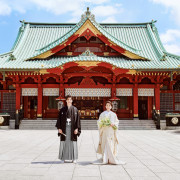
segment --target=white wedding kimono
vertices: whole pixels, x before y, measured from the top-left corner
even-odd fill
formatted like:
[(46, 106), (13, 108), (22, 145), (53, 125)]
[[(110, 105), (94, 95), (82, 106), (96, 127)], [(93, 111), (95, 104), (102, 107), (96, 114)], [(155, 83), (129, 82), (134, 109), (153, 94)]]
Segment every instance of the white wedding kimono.
[[(97, 149), (97, 153), (102, 154), (103, 158), (103, 164), (108, 164), (106, 163), (115, 164), (126, 164), (123, 162), (118, 160), (117, 157), (117, 143), (118, 145), (117, 132), (119, 130), (114, 130), (111, 126), (109, 127), (102, 127), (101, 129), (98, 124), (99, 131), (99, 144)], [(98, 123), (102, 118), (109, 117), (110, 120), (112, 124), (113, 124), (118, 128), (119, 121), (116, 114), (114, 112), (110, 111), (105, 111), (100, 114), (99, 119), (97, 122)]]

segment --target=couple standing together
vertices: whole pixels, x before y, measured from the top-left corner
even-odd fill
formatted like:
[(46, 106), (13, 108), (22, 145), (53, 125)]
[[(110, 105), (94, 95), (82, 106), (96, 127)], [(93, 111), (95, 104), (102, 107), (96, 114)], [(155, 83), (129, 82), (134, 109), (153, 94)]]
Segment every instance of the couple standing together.
[[(72, 101), (72, 96), (68, 95), (66, 98), (66, 101), (67, 105), (60, 109), (57, 121), (56, 126), (58, 130), (58, 135), (60, 135), (60, 142), (59, 153), (58, 158), (63, 162), (67, 161), (71, 161), (76, 164), (78, 157), (77, 135), (78, 136), (80, 136), (81, 131), (81, 127), (80, 116), (78, 110), (75, 106), (72, 105), (73, 99)], [(97, 150), (97, 153), (102, 154), (102, 164), (126, 164), (123, 162), (118, 160), (117, 157), (117, 147), (118, 141), (117, 134), (118, 124), (119, 122), (117, 116), (114, 112), (111, 111), (112, 105), (110, 101), (106, 101), (106, 111), (102, 112), (99, 117), (99, 120), (97, 121), (99, 132), (99, 142)], [(101, 120), (106, 119), (108, 118), (110, 121), (110, 126), (101, 126), (100, 124)]]

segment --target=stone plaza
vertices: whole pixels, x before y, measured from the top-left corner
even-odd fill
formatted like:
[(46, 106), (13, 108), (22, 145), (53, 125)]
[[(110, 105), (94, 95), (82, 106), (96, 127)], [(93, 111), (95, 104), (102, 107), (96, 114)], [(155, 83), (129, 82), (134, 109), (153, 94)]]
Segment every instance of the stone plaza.
[(165, 131), (161, 130), (122, 130), (118, 132), (119, 145), (118, 150), (118, 158), (127, 163), (124, 165), (97, 165), (91, 163), (94, 161), (101, 158), (100, 154), (96, 154), (96, 150), (98, 143), (99, 135), (97, 130), (83, 130), (78, 140), (79, 158), (77, 164), (67, 162), (63, 164), (61, 162), (58, 158), (59, 146), (60, 141), (56, 130), (5, 130), (1, 129), (0, 132), (1, 137), (0, 140), (0, 180), (60, 180), (82, 180), (86, 179), (97, 180), (145, 180), (180, 180), (180, 131), (178, 130)]

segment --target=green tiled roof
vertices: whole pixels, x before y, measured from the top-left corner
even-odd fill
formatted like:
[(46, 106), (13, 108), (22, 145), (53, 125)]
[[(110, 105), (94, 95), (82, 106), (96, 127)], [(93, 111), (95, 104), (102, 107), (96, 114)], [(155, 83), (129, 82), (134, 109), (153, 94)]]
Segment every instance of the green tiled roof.
[[(94, 55), (95, 56), (91, 56), (79, 55), (81, 56), (71, 57), (52, 57), (51, 59), (45, 60), (40, 59), (28, 61), (22, 61), (20, 65), (18, 61), (14, 60), (15, 61), (7, 61), (3, 66), (2, 64), (1, 69), (7, 69), (11, 70), (12, 68), (16, 70), (20, 70), (24, 69), (29, 70), (35, 70), (52, 68), (60, 66), (68, 62), (88, 61), (92, 61), (105, 62), (109, 63), (117, 67), (127, 69), (131, 69), (140, 70), (144, 69), (145, 70), (149, 70), (153, 69), (156, 70), (160, 69), (169, 70), (176, 69), (174, 70), (179, 70), (180, 59), (172, 57), (167, 55), (167, 60), (163, 61), (156, 60), (152, 61), (148, 61), (136, 60), (128, 60), (121, 57), (101, 57)], [(3, 58), (2, 57), (1, 61), (7, 58)]]
[[(120, 46), (125, 49), (142, 57), (145, 57), (145, 60), (140, 59), (138, 60), (130, 60), (125, 58), (119, 57), (103, 57), (93, 56), (62, 57), (51, 57), (47, 60), (39, 59), (35, 59), (32, 61), (27, 60), (54, 47), (69, 37), (81, 27), (88, 17), (82, 19), (79, 23), (75, 24), (49, 23), (37, 23), (23, 22), (19, 30), (18, 35), (12, 48), (10, 52), (0, 55), (0, 70), (21, 69), (44, 69), (49, 68), (56, 67), (63, 64), (67, 62), (76, 61), (83, 61), (81, 60), (89, 61), (95, 61), (108, 62), (118, 67), (131, 69), (176, 69), (180, 70), (180, 57), (167, 52), (163, 46), (158, 34), (158, 32), (154, 21), (145, 23), (123, 24), (99, 24), (94, 20), (90, 19), (94, 25), (101, 33)], [(132, 64), (135, 66), (132, 68)]]

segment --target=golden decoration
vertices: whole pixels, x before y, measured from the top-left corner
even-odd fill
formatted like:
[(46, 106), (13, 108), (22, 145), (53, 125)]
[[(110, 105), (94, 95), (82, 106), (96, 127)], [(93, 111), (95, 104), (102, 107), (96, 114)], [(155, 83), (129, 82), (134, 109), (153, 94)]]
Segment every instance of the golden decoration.
[(138, 114), (134, 114), (134, 117), (138, 117)]
[(37, 114), (37, 117), (42, 117), (42, 114)]
[(33, 59), (38, 59), (36, 58), (42, 59), (50, 56), (54, 54), (55, 53), (50, 52), (52, 51), (50, 50), (48, 51), (47, 51), (41, 54), (34, 57)]
[(104, 56), (109, 56), (109, 52), (104, 52)]
[(49, 71), (48, 73), (46, 69), (43, 69), (39, 71), (41, 75), (42, 74), (49, 74)]
[(85, 32), (87, 28), (88, 29), (94, 33), (96, 35), (101, 35), (101, 32), (93, 25), (89, 19), (86, 20), (86, 21), (75, 34), (76, 35), (82, 36), (80, 35), (83, 34), (84, 30)]
[(129, 70), (129, 71), (125, 73), (127, 74), (136, 74), (137, 71), (135, 70)]
[(69, 56), (72, 56), (72, 52), (67, 52), (68, 57)]
[(130, 52), (126, 50), (123, 54), (122, 52), (122, 54), (132, 59), (146, 59), (140, 56)]
[(93, 66), (97, 66), (99, 63), (100, 62), (92, 61), (91, 62), (85, 61), (81, 61), (77, 62), (79, 66), (84, 66), (88, 67)]

